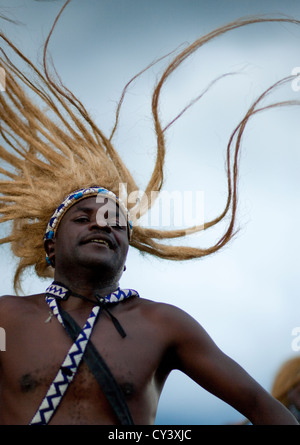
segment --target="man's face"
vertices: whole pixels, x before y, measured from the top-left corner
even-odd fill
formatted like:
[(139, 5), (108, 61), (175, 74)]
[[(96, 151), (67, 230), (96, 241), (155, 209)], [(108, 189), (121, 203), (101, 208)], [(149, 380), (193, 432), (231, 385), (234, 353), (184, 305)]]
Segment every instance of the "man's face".
[(74, 268), (74, 270), (79, 267), (90, 269), (100, 270), (111, 275), (120, 276), (123, 270), (128, 250), (129, 244), (127, 222), (125, 216), (114, 201), (107, 198), (103, 198), (100, 203), (96, 201), (96, 197), (90, 197), (80, 201), (69, 209), (63, 217), (58, 228), (52, 247), (55, 261), (55, 271), (61, 272), (66, 269)]

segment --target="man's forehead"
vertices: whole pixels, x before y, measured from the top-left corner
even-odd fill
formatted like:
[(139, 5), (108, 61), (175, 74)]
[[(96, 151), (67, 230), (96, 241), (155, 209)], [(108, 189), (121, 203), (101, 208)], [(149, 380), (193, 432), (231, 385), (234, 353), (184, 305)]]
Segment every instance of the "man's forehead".
[(104, 205), (105, 203), (105, 205), (119, 209), (119, 206), (117, 202), (111, 198), (103, 195), (98, 195), (100, 196), (92, 196), (81, 199), (79, 202), (73, 204), (73, 206), (69, 209), (81, 209), (98, 208)]
[[(55, 238), (55, 233), (61, 221), (65, 218), (66, 214), (71, 215), (78, 210), (77, 204), (82, 206), (78, 208), (82, 210), (84, 207), (87, 212), (87, 206), (94, 209), (96, 208), (97, 212), (105, 214), (102, 209), (108, 214), (104, 217), (110, 219), (114, 217), (118, 218), (119, 224), (121, 219), (122, 214), (124, 218), (124, 222), (127, 226), (129, 230), (129, 237), (131, 236), (132, 228), (132, 223), (129, 219), (129, 214), (127, 209), (124, 205), (114, 193), (102, 187), (92, 187), (88, 188), (84, 188), (76, 190), (67, 196), (56, 209), (49, 220), (45, 233), (44, 240)], [(84, 201), (83, 207), (82, 205), (82, 201)]]
[(89, 213), (95, 211), (103, 213), (108, 212), (111, 216), (115, 215), (120, 217), (121, 215), (126, 221), (126, 217), (116, 201), (108, 197), (99, 195), (101, 196), (95, 196), (89, 197), (82, 199), (78, 202), (73, 205), (66, 214), (71, 215), (78, 212), (84, 212)]

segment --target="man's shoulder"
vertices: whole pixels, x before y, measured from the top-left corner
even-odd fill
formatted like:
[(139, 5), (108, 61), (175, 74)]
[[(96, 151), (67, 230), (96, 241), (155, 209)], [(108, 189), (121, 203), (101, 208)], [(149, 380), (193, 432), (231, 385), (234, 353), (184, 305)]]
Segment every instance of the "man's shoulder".
[(139, 298), (135, 300), (140, 308), (143, 310), (158, 312), (162, 313), (166, 312), (167, 313), (171, 311), (178, 310), (180, 309), (171, 304), (159, 301), (152, 300), (145, 298), (139, 297), (141, 298)]
[(0, 309), (8, 308), (12, 307), (17, 306), (23, 303), (26, 297), (22, 297), (14, 295), (4, 295), (0, 296)]
[(150, 329), (154, 330), (158, 336), (168, 342), (168, 344), (179, 345), (185, 344), (190, 341), (201, 341), (206, 335), (205, 331), (198, 321), (189, 314), (184, 309), (169, 303), (152, 301), (142, 299), (139, 303), (137, 318), (146, 326), (150, 326)]
[(15, 317), (18, 314), (24, 313), (27, 310), (32, 310), (34, 306), (38, 304), (39, 300), (41, 300), (42, 294), (37, 295), (22, 296), (10, 295), (4, 295), (0, 297), (0, 319), (7, 319), (11, 316)]
[(145, 316), (150, 317), (154, 319), (159, 323), (171, 323), (180, 324), (185, 322), (189, 322), (194, 319), (184, 310), (170, 303), (156, 301), (140, 298), (139, 301), (139, 307)]
[(6, 305), (7, 306), (15, 305), (32, 304), (34, 303), (44, 295), (42, 294), (37, 294), (33, 295), (20, 296), (14, 295), (4, 295), (0, 296), (0, 305), (2, 306)]

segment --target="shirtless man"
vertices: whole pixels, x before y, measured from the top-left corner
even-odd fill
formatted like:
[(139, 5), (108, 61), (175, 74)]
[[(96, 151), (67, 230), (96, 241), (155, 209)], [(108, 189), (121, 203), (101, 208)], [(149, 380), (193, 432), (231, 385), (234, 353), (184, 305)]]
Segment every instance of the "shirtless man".
[[(223, 353), (218, 348), (203, 329), (193, 318), (174, 306), (155, 302), (134, 296), (110, 307), (110, 311), (118, 320), (127, 335), (123, 339), (104, 310), (95, 325), (91, 340), (106, 362), (124, 393), (134, 425), (154, 424), (159, 397), (169, 373), (174, 369), (179, 369), (200, 385), (238, 410), (254, 424), (297, 425), (296, 421), (286, 408), (273, 398), (238, 365)], [(0, 424), (29, 424), (38, 408), (73, 342), (55, 316), (49, 316), (49, 309), (43, 294), (25, 297), (5, 296), (0, 299), (0, 324), (6, 331), (6, 351), (0, 353), (1, 363)], [(116, 290), (123, 271), (129, 244), (126, 217), (120, 210), (117, 220), (112, 222), (100, 212), (103, 205), (93, 196), (85, 198), (71, 206), (62, 217), (54, 238), (46, 240), (45, 245), (49, 260), (55, 268), (55, 280), (63, 284), (74, 293), (67, 299), (59, 302), (59, 307), (70, 314), (82, 328), (92, 308), (97, 303), (95, 294), (106, 295)], [(83, 360), (75, 376), (56, 411), (50, 419), (49, 424), (82, 425), (115, 425), (119, 423), (103, 392)], [(113, 214), (118, 207), (114, 200), (109, 199), (106, 204)], [(77, 298), (78, 294), (85, 298)]]

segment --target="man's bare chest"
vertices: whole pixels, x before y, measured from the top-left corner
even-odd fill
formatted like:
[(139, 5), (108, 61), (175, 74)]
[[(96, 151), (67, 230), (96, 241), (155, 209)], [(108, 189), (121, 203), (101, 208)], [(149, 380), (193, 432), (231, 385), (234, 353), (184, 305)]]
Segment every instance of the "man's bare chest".
[[(7, 384), (14, 387), (15, 391), (25, 396), (39, 392), (43, 394), (55, 377), (63, 362), (73, 342), (62, 326), (53, 318), (49, 322), (46, 317), (38, 323), (32, 323), (29, 329), (17, 329), (8, 336), (7, 355), (3, 363), (3, 370), (8, 380)], [(122, 338), (106, 316), (102, 315), (98, 320), (91, 338), (93, 344), (127, 398), (137, 397), (146, 390), (156, 377), (156, 372), (159, 367), (162, 355), (158, 343), (155, 348), (155, 334), (150, 341), (147, 331), (141, 332), (140, 327), (130, 323), (130, 320), (122, 319), (123, 326), (126, 331), (126, 337)], [(84, 394), (95, 394), (99, 392), (99, 386), (85, 362), (85, 357), (83, 356), (69, 393), (77, 397), (79, 393)]]

